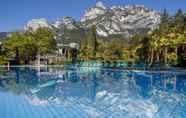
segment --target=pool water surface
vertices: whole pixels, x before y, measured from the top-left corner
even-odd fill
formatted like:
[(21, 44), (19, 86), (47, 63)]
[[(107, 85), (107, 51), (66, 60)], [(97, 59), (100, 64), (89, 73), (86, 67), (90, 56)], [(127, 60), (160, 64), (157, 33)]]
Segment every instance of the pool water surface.
[(110, 69), (92, 68), (12, 68), (9, 70), (1, 69), (0, 74), (0, 118), (186, 118), (186, 71), (145, 71), (123, 70)]

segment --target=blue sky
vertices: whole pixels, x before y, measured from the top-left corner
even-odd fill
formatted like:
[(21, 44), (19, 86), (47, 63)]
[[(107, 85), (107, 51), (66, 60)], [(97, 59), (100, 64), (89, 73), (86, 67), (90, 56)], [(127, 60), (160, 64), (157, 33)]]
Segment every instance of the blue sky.
[[(98, 0), (1, 0), (0, 7), (0, 32), (7, 31), (12, 31), (22, 29), (24, 25), (29, 20), (35, 18), (45, 18), (51, 22), (57, 20), (55, 19), (60, 18), (64, 16), (71, 16), (76, 19), (79, 20), (83, 14), (85, 10), (91, 6), (93, 6)], [(105, 5), (109, 6), (114, 5), (119, 5), (124, 4), (122, 5), (129, 4), (141, 4), (153, 9), (157, 11), (161, 11), (165, 8), (172, 14), (179, 8), (184, 9), (182, 10), (186, 11), (186, 0), (99, 0), (101, 1), (105, 3)]]

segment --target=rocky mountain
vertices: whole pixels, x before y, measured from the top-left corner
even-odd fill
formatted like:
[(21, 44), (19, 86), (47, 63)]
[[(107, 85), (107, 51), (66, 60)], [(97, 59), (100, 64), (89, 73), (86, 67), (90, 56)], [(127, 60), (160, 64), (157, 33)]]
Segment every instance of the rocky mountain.
[(45, 27), (50, 28), (51, 28), (50, 22), (49, 24), (48, 21), (46, 19), (42, 18), (40, 19), (33, 19), (29, 21), (28, 22), (25, 26), (24, 29), (26, 30), (33, 29), (31, 30), (35, 31), (39, 28)]
[(78, 28), (76, 21), (71, 17), (64, 17), (63, 19), (59, 19), (54, 23), (52, 24), (55, 28), (60, 29), (61, 27), (65, 27), (69, 30), (79, 29)]
[(74, 20), (73, 18), (69, 17), (64, 17), (64, 18), (60, 20), (60, 19), (58, 20), (54, 23), (51, 25), (55, 28), (53, 28), (56, 35), (56, 38), (57, 42), (67, 44), (71, 42), (78, 43), (80, 43), (81, 39), (83, 39), (85, 35), (86, 32), (85, 29), (80, 27), (79, 23)]
[(160, 22), (160, 15), (154, 11), (141, 5), (135, 5), (117, 6), (107, 7), (101, 2), (97, 2), (95, 6), (91, 7), (87, 10), (86, 10), (84, 15), (83, 16), (80, 21), (77, 21), (70, 17), (65, 17), (61, 19), (59, 19), (55, 22), (54, 23), (50, 23), (45, 19), (34, 19), (28, 22), (26, 26), (25, 25), (25, 30), (27, 30), (31, 28), (35, 31), (37, 28), (42, 27), (47, 27), (51, 29), (55, 32), (57, 41), (66, 43), (71, 42), (79, 42), (85, 35), (85, 34), (91, 26), (96, 25), (97, 29), (97, 34), (102, 37), (107, 37), (115, 35), (119, 36), (124, 37), (124, 38), (129, 37), (135, 34), (143, 34), (156, 28)]
[(141, 5), (137, 5), (117, 6), (113, 6), (110, 8), (105, 7), (102, 2), (98, 2), (95, 6), (87, 10), (81, 20), (83, 27), (91, 27), (92, 25), (96, 25), (97, 27), (97, 33), (101, 36), (108, 37), (106, 36), (113, 35), (117, 35), (119, 34), (125, 37), (128, 37), (134, 34), (139, 33), (144, 33), (157, 27), (160, 22), (160, 15), (157, 13)]
[(82, 19), (81, 18), (81, 22), (86, 22), (88, 20), (94, 19), (98, 17), (99, 16), (106, 14), (106, 13), (108, 9), (107, 6), (106, 8), (102, 2), (97, 2), (95, 6), (96, 7), (92, 7), (87, 10), (84, 15)]

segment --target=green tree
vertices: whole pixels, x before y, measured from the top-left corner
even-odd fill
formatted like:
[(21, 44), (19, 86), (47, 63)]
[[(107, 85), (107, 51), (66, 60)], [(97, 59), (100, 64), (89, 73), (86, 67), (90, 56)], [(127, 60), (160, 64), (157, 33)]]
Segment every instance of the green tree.
[(90, 58), (96, 56), (96, 52), (98, 48), (98, 44), (96, 32), (96, 26), (92, 26), (90, 30), (87, 34), (85, 38), (85, 40), (84, 38), (81, 42), (81, 50), (85, 53), (81, 53), (84, 54), (84, 56), (90, 56)]
[(109, 40), (106, 44), (106, 46), (104, 52), (104, 57), (105, 57), (110, 60), (121, 59), (123, 55), (123, 51), (124, 45), (122, 44), (124, 44), (122, 40), (118, 39), (111, 39), (113, 40)]
[(48, 53), (52, 53), (55, 49), (56, 45), (54, 38), (53, 33), (48, 30), (50, 29), (44, 28), (39, 28), (37, 31), (33, 32), (34, 31), (20, 32), (13, 32), (9, 38), (7, 38), (3, 44), (3, 48), (5, 49), (6, 54), (6, 58), (9, 59), (14, 59), (14, 58), (16, 55), (16, 49), (18, 49), (21, 64), (27, 64), (31, 61), (35, 60), (38, 53), (44, 55)]
[(181, 9), (177, 9), (179, 10), (177, 11), (175, 16), (174, 19), (174, 24), (176, 31), (180, 33), (184, 33), (184, 29), (185, 25), (184, 27), (185, 22), (185, 18), (184, 14)]
[(55, 41), (53, 33), (47, 28), (40, 28), (38, 29), (33, 33), (35, 41), (36, 41), (38, 53), (42, 55), (49, 53), (51, 53), (55, 50), (56, 46), (56, 41)]

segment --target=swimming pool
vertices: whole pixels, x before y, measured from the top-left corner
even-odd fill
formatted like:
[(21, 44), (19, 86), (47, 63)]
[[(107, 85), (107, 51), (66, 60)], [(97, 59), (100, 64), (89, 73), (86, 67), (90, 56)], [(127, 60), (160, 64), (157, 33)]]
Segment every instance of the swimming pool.
[(186, 71), (143, 71), (121, 70), (94, 68), (87, 68), (13, 68), (8, 71), (1, 69), (0, 74), (0, 118), (186, 118)]

